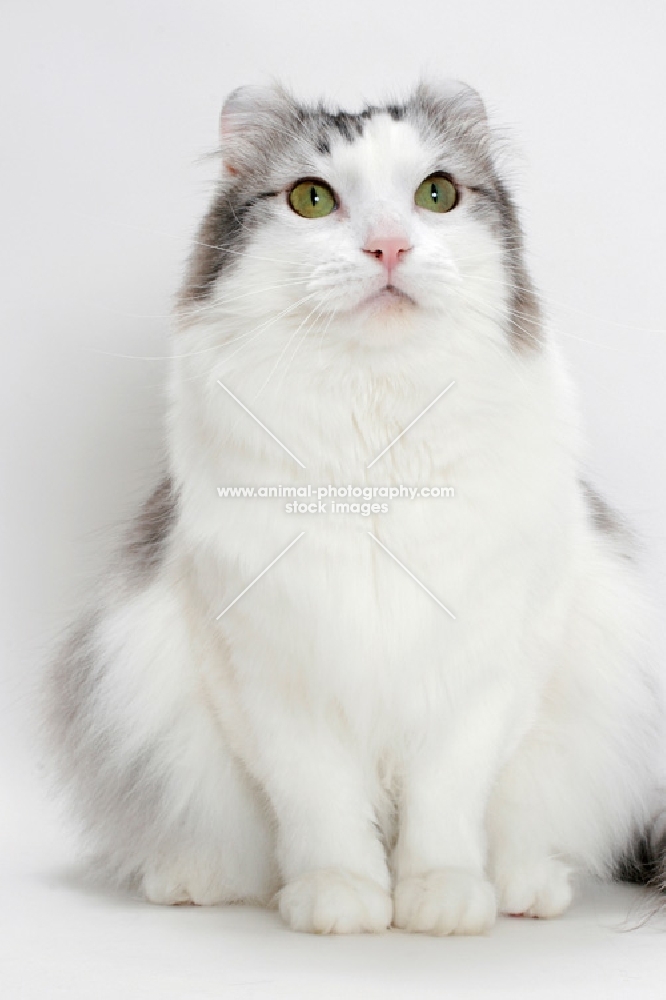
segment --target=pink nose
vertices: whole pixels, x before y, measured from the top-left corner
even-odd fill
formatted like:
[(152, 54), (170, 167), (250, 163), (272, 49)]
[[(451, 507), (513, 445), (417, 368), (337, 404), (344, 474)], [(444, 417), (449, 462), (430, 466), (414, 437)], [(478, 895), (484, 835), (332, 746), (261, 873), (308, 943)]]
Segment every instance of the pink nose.
[(411, 249), (405, 236), (396, 236), (394, 237), (369, 238), (362, 250), (365, 252), (372, 255), (386, 267), (389, 278), (393, 270), (403, 255)]

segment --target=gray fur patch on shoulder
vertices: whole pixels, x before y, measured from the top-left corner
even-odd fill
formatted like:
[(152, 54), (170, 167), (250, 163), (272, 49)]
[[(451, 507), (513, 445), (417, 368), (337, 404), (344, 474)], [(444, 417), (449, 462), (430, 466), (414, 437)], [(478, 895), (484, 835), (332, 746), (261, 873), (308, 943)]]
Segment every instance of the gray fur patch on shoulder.
[(66, 788), (70, 790), (74, 809), (100, 854), (105, 870), (121, 880), (131, 879), (137, 860), (149, 850), (156, 850), (160, 834), (159, 825), (164, 793), (158, 739), (137, 749), (130, 761), (117, 751), (121, 733), (109, 724), (102, 694), (114, 654), (104, 636), (108, 616), (128, 594), (148, 583), (162, 562), (178, 513), (178, 498), (170, 477), (165, 476), (142, 506), (121, 549), (119, 565), (97, 597), (96, 602), (69, 632), (47, 676), (44, 688), (44, 730), (49, 756)]
[(127, 574), (130, 584), (136, 579), (143, 581), (158, 567), (163, 557), (168, 539), (177, 520), (178, 498), (170, 476), (165, 476), (143, 505), (130, 530), (122, 550), (123, 561), (127, 564)]
[(633, 558), (635, 549), (635, 538), (625, 519), (611, 507), (603, 497), (586, 480), (581, 480), (581, 486), (584, 498), (594, 526), (597, 530), (613, 541), (619, 554), (628, 559)]

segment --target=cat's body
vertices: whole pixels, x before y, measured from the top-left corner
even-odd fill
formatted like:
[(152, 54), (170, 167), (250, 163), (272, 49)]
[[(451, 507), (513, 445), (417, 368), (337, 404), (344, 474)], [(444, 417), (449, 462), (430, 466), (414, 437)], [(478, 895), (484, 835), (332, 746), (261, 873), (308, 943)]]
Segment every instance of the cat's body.
[[(325, 931), (379, 930), (389, 924), (438, 933), (483, 931), (501, 911), (555, 916), (570, 902), (570, 871), (610, 872), (635, 834), (646, 829), (654, 802), (659, 703), (644, 646), (644, 600), (623, 532), (584, 482), (578, 421), (561, 362), (544, 335), (524, 266), (513, 206), (495, 172), (488, 129), (476, 95), (422, 90), (406, 105), (350, 116), (300, 108), (281, 92), (240, 93), (226, 105), (222, 127), (226, 177), (202, 232), (180, 307), (171, 386), (169, 474), (140, 517), (117, 573), (60, 659), (51, 683), (52, 723), (86, 820), (110, 869), (137, 881), (156, 902), (270, 901), (277, 889), (282, 914), (294, 928)], [(453, 485), (456, 499), (392, 500), (388, 514), (286, 514), (284, 501), (218, 497), (218, 485)], [(338, 198), (329, 216), (302, 218), (288, 206), (291, 188), (302, 177), (324, 179)], [(438, 170), (456, 180), (458, 203), (444, 215), (415, 209), (411, 191)], [(278, 556), (277, 561), (238, 601), (233, 601)], [(450, 391), (414, 420), (454, 380)]]

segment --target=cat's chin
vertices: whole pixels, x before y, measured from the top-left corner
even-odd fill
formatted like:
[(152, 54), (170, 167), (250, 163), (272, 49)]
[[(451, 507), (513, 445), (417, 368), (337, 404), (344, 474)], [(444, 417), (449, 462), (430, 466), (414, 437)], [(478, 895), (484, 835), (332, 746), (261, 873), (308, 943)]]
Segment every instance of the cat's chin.
[(406, 293), (394, 286), (386, 287), (366, 297), (347, 313), (348, 321), (345, 325), (347, 334), (360, 343), (372, 347), (393, 347), (404, 340), (420, 312), (417, 302)]
[(417, 303), (411, 296), (395, 285), (389, 284), (362, 300), (356, 308), (360, 311), (375, 314), (400, 314), (417, 307)]
[(342, 337), (362, 349), (369, 349), (373, 354), (377, 351), (395, 352), (413, 341), (414, 337), (423, 333), (421, 312), (413, 307), (406, 309), (394, 309), (366, 312), (350, 316), (348, 322), (342, 326)]

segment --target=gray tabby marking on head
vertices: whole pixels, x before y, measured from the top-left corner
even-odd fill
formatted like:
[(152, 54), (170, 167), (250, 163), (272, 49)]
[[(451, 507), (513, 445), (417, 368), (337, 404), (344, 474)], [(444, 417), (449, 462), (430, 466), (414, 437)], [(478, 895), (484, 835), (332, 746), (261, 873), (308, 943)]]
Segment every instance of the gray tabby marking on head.
[(538, 345), (543, 341), (539, 301), (525, 265), (523, 235), (514, 204), (502, 183), (497, 179), (498, 202), (502, 220), (502, 228), (501, 237), (504, 249), (505, 266), (510, 279), (511, 296), (510, 301), (509, 334), (512, 345), (518, 349), (529, 349)]
[(539, 345), (543, 340), (539, 302), (527, 270), (524, 258), (524, 239), (516, 208), (507, 188), (497, 173), (493, 152), (494, 138), (482, 100), (475, 90), (465, 85), (454, 82), (438, 87), (421, 83), (408, 107), (408, 119), (418, 118), (423, 135), (435, 133), (444, 148), (453, 147), (460, 151), (477, 176), (474, 191), (481, 196), (476, 203), (476, 211), (494, 233), (504, 250), (504, 262), (511, 290), (508, 336), (512, 346), (518, 350), (530, 349)]
[[(181, 299), (183, 304), (205, 300), (209, 296), (216, 281), (225, 269), (238, 262), (260, 220), (260, 215), (252, 210), (272, 194), (272, 177), (274, 165), (300, 145), (305, 152), (313, 150), (322, 155), (330, 154), (332, 141), (338, 136), (349, 143), (362, 136), (364, 123), (377, 114), (388, 113), (396, 122), (405, 116), (406, 108), (395, 105), (385, 107), (369, 106), (359, 113), (328, 110), (322, 105), (311, 107), (297, 103), (284, 89), (277, 87), (261, 94), (261, 101), (267, 106), (246, 110), (250, 97), (257, 99), (254, 88), (243, 88), (229, 96), (222, 113), (223, 122), (226, 114), (247, 116), (247, 134), (236, 157), (230, 160), (232, 181), (221, 185), (199, 230), (189, 266)], [(241, 111), (233, 111), (236, 102), (241, 102)], [(242, 102), (242, 96), (248, 91), (248, 98)]]
[(265, 89), (242, 88), (231, 95), (222, 110), (222, 146), (233, 122), (235, 127), (233, 147), (224, 154), (228, 171), (199, 230), (180, 300), (183, 305), (205, 301), (221, 273), (239, 261), (263, 215), (256, 208), (275, 193), (276, 164), (302, 162), (305, 172), (312, 152), (327, 156), (336, 138), (351, 143), (363, 135), (365, 122), (383, 113), (395, 121), (409, 121), (427, 141), (441, 145), (443, 157), (453, 149), (474, 178), (475, 210), (500, 241), (511, 292), (507, 335), (512, 346), (520, 351), (540, 345), (542, 338), (539, 305), (524, 262), (523, 236), (513, 200), (497, 173), (493, 156), (493, 137), (481, 98), (471, 88), (458, 84), (437, 88), (421, 84), (406, 104), (370, 105), (360, 112), (332, 111), (320, 104), (316, 106), (301, 105), (282, 87)]

